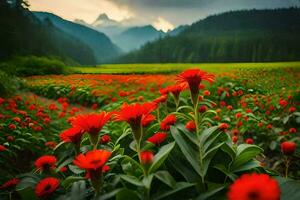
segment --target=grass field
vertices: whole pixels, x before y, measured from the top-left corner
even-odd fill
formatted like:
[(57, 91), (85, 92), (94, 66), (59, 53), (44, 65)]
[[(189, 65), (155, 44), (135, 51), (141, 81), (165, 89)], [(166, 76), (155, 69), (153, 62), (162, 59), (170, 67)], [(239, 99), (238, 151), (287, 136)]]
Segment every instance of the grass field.
[(188, 64), (184, 63), (164, 64), (159, 63), (157, 64), (105, 64), (94, 67), (72, 67), (72, 69), (79, 73), (90, 74), (129, 74), (133, 73), (140, 74), (148, 73), (152, 74), (161, 73), (176, 73), (188, 68), (199, 68), (206, 71), (214, 73), (227, 72), (238, 69), (247, 69), (264, 68), (268, 69), (286, 67), (296, 68), (300, 68), (300, 61), (298, 62), (285, 62), (263, 63), (204, 63)]

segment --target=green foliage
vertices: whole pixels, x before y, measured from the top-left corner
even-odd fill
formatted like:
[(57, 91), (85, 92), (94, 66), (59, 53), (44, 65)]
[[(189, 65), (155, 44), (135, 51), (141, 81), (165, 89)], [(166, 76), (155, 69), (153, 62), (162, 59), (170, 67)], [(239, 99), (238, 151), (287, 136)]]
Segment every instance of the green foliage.
[(18, 88), (18, 87), (20, 84), (20, 80), (18, 78), (11, 76), (4, 72), (5, 71), (0, 70), (0, 97), (5, 97), (14, 94)]
[(62, 74), (66, 71), (64, 70), (65, 66), (64, 63), (58, 60), (45, 57), (27, 56), (29, 57), (15, 57), (9, 61), (4, 63), (0, 63), (0, 69), (10, 74), (12, 74), (18, 76), (24, 76), (41, 75), (58, 74)]

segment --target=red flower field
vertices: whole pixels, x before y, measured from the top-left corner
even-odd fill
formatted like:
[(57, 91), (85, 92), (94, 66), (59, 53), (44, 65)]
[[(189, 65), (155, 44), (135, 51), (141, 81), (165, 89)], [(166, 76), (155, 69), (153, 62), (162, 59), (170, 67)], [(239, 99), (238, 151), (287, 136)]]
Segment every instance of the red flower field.
[[(1, 199), (72, 199), (75, 195), (82, 199), (154, 199), (218, 199), (241, 200), (269, 200), (288, 199), (290, 194), (300, 198), (299, 194), (300, 164), (300, 141), (299, 82), (300, 74), (283, 68), (271, 73), (272, 77), (278, 76), (282, 83), (277, 83), (271, 78), (260, 79), (266, 72), (256, 73), (245, 71), (212, 74), (198, 69), (187, 70), (177, 75), (95, 75), (41, 76), (29, 77), (24, 87), (27, 91), (12, 97), (0, 99), (0, 119)], [(288, 193), (295, 190), (294, 194)]]

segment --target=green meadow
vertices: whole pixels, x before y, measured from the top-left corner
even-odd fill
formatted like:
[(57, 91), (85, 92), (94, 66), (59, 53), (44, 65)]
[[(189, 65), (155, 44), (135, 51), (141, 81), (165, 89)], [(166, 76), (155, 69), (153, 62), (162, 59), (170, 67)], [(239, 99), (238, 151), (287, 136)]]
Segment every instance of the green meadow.
[(229, 72), (233, 70), (242, 69), (250, 69), (261, 68), (268, 69), (285, 68), (283, 67), (292, 68), (300, 68), (300, 61), (296, 62), (283, 62), (261, 63), (194, 63), (190, 64), (182, 63), (172, 63), (164, 64), (160, 63), (154, 64), (106, 64), (95, 66), (88, 66), (72, 67), (73, 70), (79, 73), (90, 74), (133, 74), (131, 73), (140, 74), (144, 74), (148, 73), (152, 74), (163, 73), (176, 73), (189, 68), (198, 68), (212, 73), (216, 73)]

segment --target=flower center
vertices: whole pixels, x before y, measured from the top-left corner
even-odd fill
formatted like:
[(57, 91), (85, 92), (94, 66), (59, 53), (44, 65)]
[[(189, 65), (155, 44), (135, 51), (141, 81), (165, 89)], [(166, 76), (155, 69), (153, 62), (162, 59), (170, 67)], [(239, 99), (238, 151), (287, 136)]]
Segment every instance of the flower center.
[(248, 200), (258, 200), (260, 195), (259, 194), (257, 191), (251, 191), (248, 195)]
[(93, 164), (97, 164), (102, 160), (99, 159), (97, 160), (93, 160), (89, 163)]
[(51, 189), (51, 185), (49, 184), (47, 184), (45, 188), (46, 192), (47, 191)]

